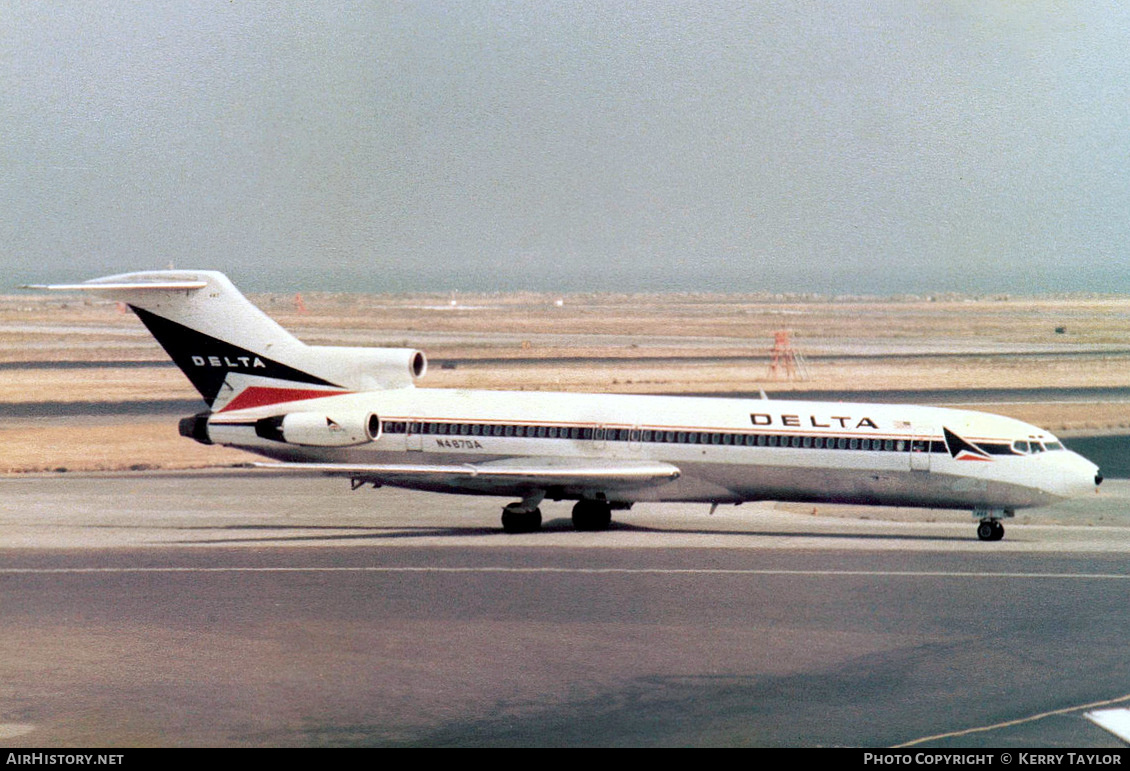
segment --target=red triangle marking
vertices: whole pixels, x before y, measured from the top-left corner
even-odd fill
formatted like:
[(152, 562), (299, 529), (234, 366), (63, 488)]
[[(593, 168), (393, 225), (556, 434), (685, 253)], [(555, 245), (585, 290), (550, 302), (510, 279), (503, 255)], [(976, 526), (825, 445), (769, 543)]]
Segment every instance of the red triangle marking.
[(265, 406), (280, 403), (312, 399), (346, 394), (350, 391), (339, 391), (304, 389), (279, 388), (256, 386), (249, 386), (218, 412), (223, 412)]

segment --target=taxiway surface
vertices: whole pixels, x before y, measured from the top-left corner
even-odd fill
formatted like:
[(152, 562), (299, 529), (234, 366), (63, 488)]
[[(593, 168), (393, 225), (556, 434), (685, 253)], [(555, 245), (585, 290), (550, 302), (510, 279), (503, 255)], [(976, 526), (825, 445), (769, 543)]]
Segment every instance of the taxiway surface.
[(1124, 642), (1130, 632), (1130, 531), (1126, 519), (1130, 483), (1116, 480), (1097, 497), (1028, 515), (998, 543), (977, 542), (969, 519), (908, 513), (893, 520), (785, 511), (770, 504), (723, 508), (709, 518), (706, 506), (638, 506), (607, 533), (576, 533), (567, 525), (568, 504), (545, 504), (546, 531), (509, 537), (498, 530), (499, 500), (440, 496), (389, 490), (350, 492), (341, 481), (265, 474), (53, 475), (0, 478), (0, 746), (651, 745), (776, 745), (1075, 747), (1121, 746), (1082, 716), (1088, 705), (1130, 698)]

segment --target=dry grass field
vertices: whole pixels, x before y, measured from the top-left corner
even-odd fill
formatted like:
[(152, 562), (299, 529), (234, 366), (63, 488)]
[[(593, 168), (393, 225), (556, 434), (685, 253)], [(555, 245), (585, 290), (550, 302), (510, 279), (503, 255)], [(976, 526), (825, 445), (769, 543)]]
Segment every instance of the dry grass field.
[[(394, 295), (308, 294), (299, 310), (293, 296), (257, 295), (252, 300), (304, 341), (315, 344), (418, 347), (432, 362), (422, 386), (636, 393), (749, 393), (761, 389), (784, 398), (792, 390), (856, 391), (916, 389), (1130, 387), (1130, 297), (956, 297), (842, 298), (758, 295), (457, 295)], [(236, 451), (204, 447), (177, 436), (175, 421), (162, 417), (64, 419), (52, 416), (48, 403), (198, 398), (186, 379), (172, 367), (113, 367), (112, 362), (167, 361), (164, 353), (135, 317), (115, 304), (78, 297), (31, 295), (0, 297), (0, 404), (22, 403), (24, 417), (0, 421), (0, 473), (56, 469), (117, 469), (138, 466), (171, 468), (237, 463), (250, 458)], [(982, 407), (1068, 433), (1130, 428), (1130, 405), (1118, 402), (987, 403)], [(796, 349), (808, 358), (805, 382), (770, 377), (769, 354), (777, 330), (789, 330)], [(43, 367), (44, 362), (101, 362), (111, 366), (66, 369)], [(44, 404), (42, 417), (28, 417), (38, 404)]]

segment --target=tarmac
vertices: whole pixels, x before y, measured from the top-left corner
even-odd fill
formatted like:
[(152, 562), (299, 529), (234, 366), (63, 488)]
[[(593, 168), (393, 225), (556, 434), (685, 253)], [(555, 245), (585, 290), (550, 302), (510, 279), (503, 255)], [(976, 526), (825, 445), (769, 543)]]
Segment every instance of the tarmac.
[(23, 475), (0, 479), (0, 747), (247, 746), (711, 746), (1122, 747), (1118, 740), (1083, 717), (1094, 705), (1130, 703), (1130, 678), (1124, 664), (1130, 582), (1130, 481), (1108, 480), (1099, 494), (1050, 509), (1021, 512), (1000, 543), (979, 542), (968, 513), (752, 504), (735, 507), (637, 505), (606, 532), (580, 533), (570, 528), (568, 503), (544, 505), (545, 530), (506, 536), (497, 525), (502, 499), (433, 495), (388, 489), (351, 491), (341, 480), (233, 470), (218, 472)]

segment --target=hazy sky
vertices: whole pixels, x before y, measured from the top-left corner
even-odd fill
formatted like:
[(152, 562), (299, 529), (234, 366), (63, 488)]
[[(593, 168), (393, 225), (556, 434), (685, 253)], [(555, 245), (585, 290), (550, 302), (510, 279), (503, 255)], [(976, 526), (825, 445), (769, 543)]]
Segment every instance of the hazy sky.
[(1031, 292), (1082, 290), (1130, 292), (1130, 7), (1121, 2), (965, 2), (475, 2), (52, 2), (0, 0), (0, 262), (3, 284), (72, 279), (165, 266), (218, 268), (248, 289), (691, 290), (862, 292)]

